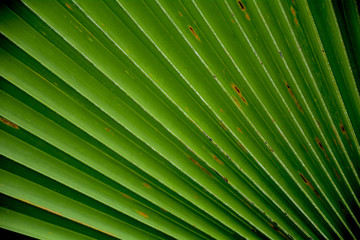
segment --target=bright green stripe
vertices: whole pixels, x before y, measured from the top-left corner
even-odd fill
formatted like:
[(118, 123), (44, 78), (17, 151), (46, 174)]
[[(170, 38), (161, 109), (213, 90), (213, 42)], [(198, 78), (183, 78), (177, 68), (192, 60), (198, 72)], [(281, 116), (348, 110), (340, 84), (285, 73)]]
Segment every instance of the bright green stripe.
[(151, 239), (159, 239), (156, 237), (145, 233), (116, 219), (107, 216), (97, 211), (72, 200), (36, 184), (5, 171), (1, 169), (1, 192), (5, 194), (29, 203), (52, 212), (79, 223), (93, 228), (104, 233), (121, 238), (136, 239), (142, 238)]
[(38, 220), (34, 218), (12, 211), (2, 207), (0, 207), (0, 217), (1, 227), (6, 229), (24, 234), (35, 238), (44, 239), (50, 238), (55, 240), (58, 239), (60, 240), (65, 239), (76, 239), (83, 240), (94, 239), (68, 230), (43, 221)]

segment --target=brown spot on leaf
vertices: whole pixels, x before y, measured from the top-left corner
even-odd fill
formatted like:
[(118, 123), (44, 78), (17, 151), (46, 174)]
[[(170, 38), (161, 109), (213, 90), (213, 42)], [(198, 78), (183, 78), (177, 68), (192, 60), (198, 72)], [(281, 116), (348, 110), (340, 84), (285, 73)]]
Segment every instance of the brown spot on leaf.
[(220, 124), (222, 128), (226, 131), (227, 131), (227, 129), (225, 125), (224, 125), (222, 121), (220, 121)]
[(341, 179), (341, 178), (339, 174), (335, 168), (333, 168), (334, 172), (335, 172), (336, 176), (340, 181)]
[(124, 193), (121, 193), (122, 196), (128, 199), (133, 200), (130, 196)]
[(221, 107), (220, 111), (223, 113), (224, 113), (224, 111)]
[(183, 17), (182, 13), (180, 11), (178, 12), (181, 17)]
[(195, 31), (191, 26), (188, 26), (190, 30), (194, 36), (198, 41), (201, 41), (199, 37)]
[(105, 129), (107, 132), (111, 132), (111, 130), (110, 129), (106, 127)]
[(136, 212), (140, 215), (145, 218), (149, 218), (149, 216), (145, 213), (141, 211), (136, 210)]
[(72, 7), (67, 3), (65, 3), (66, 7), (71, 10), (72, 10)]
[(292, 16), (296, 16), (296, 12), (294, 8), (291, 6), (290, 11), (291, 9), (291, 13), (294, 15)]
[(320, 140), (316, 137), (315, 139), (320, 148), (324, 151), (325, 150)]
[(239, 0), (237, 1), (240, 7), (240, 8), (242, 11), (246, 11), (245, 7), (241, 1)]
[(302, 145), (306, 151), (308, 154), (309, 152), (304, 144), (302, 144)]
[(143, 186), (147, 188), (151, 188), (151, 186), (147, 183), (143, 183)]
[(242, 144), (237, 141), (237, 143), (246, 154), (247, 152), (245, 148)]
[(246, 100), (243, 96), (240, 90), (235, 84), (231, 84), (231, 86), (237, 93), (245, 104), (248, 105), (247, 101)]
[(309, 186), (312, 191), (314, 191), (314, 192), (318, 198), (321, 198), (319, 194), (310, 182), (305, 178), (303, 174), (299, 172), (299, 173), (301, 177), (305, 183), (305, 184)]
[(191, 161), (203, 171), (208, 175), (211, 177), (213, 177), (213, 175), (199, 163), (194, 159), (190, 156), (187, 156)]
[(42, 206), (37, 205), (29, 201), (24, 199), (19, 199), (22, 201), (28, 204), (44, 210), (59, 216), (63, 216), (61, 214), (54, 211), (46, 208)]
[(2, 122), (7, 125), (16, 129), (19, 129), (19, 127), (14, 123), (6, 119), (1, 117), (0, 120)]
[(303, 111), (293, 92), (292, 91), (292, 90), (287, 82), (285, 80), (285, 84), (288, 90), (296, 105), (298, 109), (302, 112), (303, 112)]
[(246, 19), (249, 20), (250, 20), (250, 18), (248, 14), (247, 12), (246, 14), (246, 9), (243, 3), (239, 0), (237, 1), (240, 8), (245, 14)]
[(299, 25), (298, 19), (295, 17), (294, 20), (295, 24), (298, 25)]
[(215, 160), (217, 162), (222, 165), (224, 165), (224, 163), (213, 154), (212, 156)]
[(340, 123), (340, 126), (342, 134), (345, 136), (351, 148), (352, 148), (352, 145), (347, 133), (347, 132), (343, 124), (344, 123)]
[(240, 133), (244, 133), (243, 132), (238, 126), (237, 129)]
[(324, 153), (326, 158), (329, 160), (330, 160), (328, 155), (327, 154), (325, 149), (320, 140), (316, 137), (315, 139), (317, 143), (320, 148)]

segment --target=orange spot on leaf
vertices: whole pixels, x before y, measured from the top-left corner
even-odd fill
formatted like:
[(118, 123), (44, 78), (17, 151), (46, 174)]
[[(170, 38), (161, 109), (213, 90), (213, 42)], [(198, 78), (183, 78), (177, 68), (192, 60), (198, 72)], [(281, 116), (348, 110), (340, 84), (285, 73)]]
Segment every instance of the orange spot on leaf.
[(241, 1), (239, 0), (237, 1), (240, 7), (240, 8), (242, 11), (246, 11), (245, 7)]
[(294, 15), (292, 16), (296, 16), (296, 12), (294, 8), (291, 6), (290, 11), (291, 9), (291, 13)]
[(227, 131), (227, 129), (225, 125), (224, 126), (223, 122), (221, 122), (219, 123), (224, 130)]
[(71, 10), (72, 10), (72, 7), (67, 3), (65, 3), (66, 7)]
[(121, 193), (122, 196), (128, 199), (133, 200), (131, 197), (124, 193)]
[(183, 17), (182, 13), (180, 11), (178, 12), (181, 17)]
[(342, 134), (345, 136), (351, 148), (352, 148), (352, 145), (347, 133), (343, 124), (344, 123), (340, 123), (340, 126)]
[(341, 179), (341, 178), (339, 174), (335, 168), (333, 168), (334, 172), (335, 172), (336, 176), (340, 181)]
[(240, 133), (244, 133), (243, 132), (238, 126), (237, 129)]
[(194, 159), (190, 156), (187, 156), (191, 161), (203, 171), (208, 175), (211, 177), (213, 177), (213, 175), (199, 163)]
[(141, 211), (136, 210), (136, 212), (140, 215), (145, 218), (149, 218), (149, 216), (145, 213)]
[(288, 90), (296, 105), (298, 109), (302, 112), (303, 112), (303, 111), (293, 92), (292, 91), (292, 90), (287, 82), (285, 80), (285, 84)]
[(147, 188), (151, 188), (151, 186), (147, 183), (143, 183), (143, 186)]
[(245, 104), (248, 105), (247, 101), (246, 100), (242, 94), (240, 90), (235, 84), (231, 84), (231, 86), (237, 93)]
[(19, 129), (19, 127), (14, 123), (4, 118), (0, 118), (0, 121), (7, 125), (16, 129)]
[(201, 41), (199, 37), (195, 31), (191, 26), (188, 26), (190, 30), (194, 36), (198, 41)]
[(319, 194), (310, 182), (305, 178), (303, 174), (299, 172), (299, 173), (301, 177), (305, 183), (305, 184), (309, 186), (312, 191), (314, 191), (314, 193), (315, 193), (317, 197), (321, 198)]
[(217, 162), (222, 165), (224, 165), (224, 163), (213, 154), (212, 156), (216, 161)]

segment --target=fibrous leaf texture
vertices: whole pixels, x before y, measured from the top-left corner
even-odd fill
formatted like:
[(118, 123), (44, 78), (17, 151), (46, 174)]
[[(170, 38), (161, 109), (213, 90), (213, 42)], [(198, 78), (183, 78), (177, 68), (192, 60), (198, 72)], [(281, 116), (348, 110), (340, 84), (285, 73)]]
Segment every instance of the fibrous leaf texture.
[(0, 227), (9, 233), (41, 239), (318, 239), (359, 239), (360, 227), (360, 82), (360, 28), (358, 6), (355, 0), (110, 0), (34, 0), (12, 1), (0, 1), (0, 152)]

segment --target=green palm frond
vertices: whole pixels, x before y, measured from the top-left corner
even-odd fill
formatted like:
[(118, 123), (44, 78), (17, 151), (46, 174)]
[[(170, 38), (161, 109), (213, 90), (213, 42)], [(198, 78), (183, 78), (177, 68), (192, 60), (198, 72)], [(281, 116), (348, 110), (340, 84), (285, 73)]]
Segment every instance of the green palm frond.
[(353, 0), (207, 0), (106, 0), (24, 0), (0, 2), (0, 116), (1, 165), (0, 174), (0, 228), (39, 239), (343, 239), (360, 238), (360, 96), (360, 23), (357, 2)]

